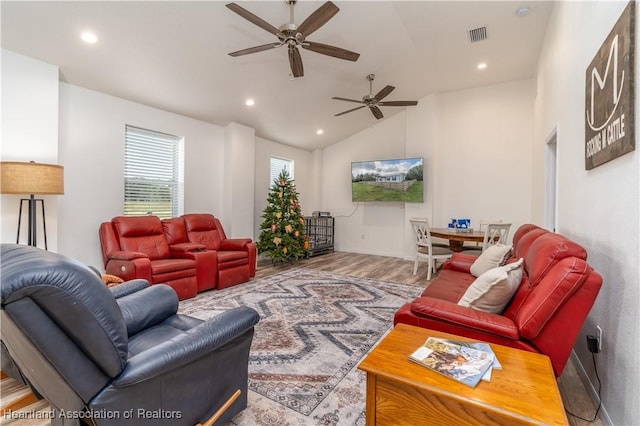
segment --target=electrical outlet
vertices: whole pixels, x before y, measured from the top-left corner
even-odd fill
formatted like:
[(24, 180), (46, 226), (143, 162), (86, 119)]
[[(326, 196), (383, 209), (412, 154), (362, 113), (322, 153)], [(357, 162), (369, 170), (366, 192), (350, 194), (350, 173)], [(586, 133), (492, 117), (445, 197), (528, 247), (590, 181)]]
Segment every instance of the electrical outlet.
[(596, 335), (598, 343), (598, 348), (600, 352), (602, 351), (603, 341), (603, 331), (601, 327), (596, 325), (597, 333)]

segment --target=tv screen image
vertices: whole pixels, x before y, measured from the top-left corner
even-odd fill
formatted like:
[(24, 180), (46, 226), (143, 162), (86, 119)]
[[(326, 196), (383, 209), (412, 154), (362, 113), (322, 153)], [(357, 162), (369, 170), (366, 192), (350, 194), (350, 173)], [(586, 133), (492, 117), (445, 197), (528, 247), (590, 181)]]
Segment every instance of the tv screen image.
[(423, 157), (386, 160), (352, 162), (351, 166), (352, 188), (352, 202), (382, 201), (401, 202), (423, 202), (423, 176)]

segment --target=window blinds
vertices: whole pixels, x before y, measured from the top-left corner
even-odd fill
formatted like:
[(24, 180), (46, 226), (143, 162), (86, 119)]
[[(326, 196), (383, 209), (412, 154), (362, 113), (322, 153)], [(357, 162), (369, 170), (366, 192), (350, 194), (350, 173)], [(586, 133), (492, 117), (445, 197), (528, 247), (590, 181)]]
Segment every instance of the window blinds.
[(270, 188), (278, 177), (283, 169), (288, 172), (291, 179), (294, 179), (293, 170), (293, 161), (275, 157), (271, 157), (270, 177), (269, 186)]
[(124, 215), (154, 215), (164, 218), (178, 216), (179, 186), (179, 155), (180, 137), (130, 126), (126, 126), (125, 145), (125, 190)]

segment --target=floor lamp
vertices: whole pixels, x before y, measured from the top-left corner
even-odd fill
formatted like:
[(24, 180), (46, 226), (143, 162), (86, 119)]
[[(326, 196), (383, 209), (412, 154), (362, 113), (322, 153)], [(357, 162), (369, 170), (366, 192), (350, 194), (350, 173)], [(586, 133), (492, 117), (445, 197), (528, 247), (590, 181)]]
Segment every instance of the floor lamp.
[(35, 199), (35, 195), (58, 195), (64, 193), (64, 184), (63, 167), (58, 165), (39, 163), (31, 162), (0, 162), (1, 175), (0, 186), (0, 194), (29, 194), (30, 198), (21, 199), (19, 213), (16, 243), (19, 244), (23, 204), (26, 202), (28, 207), (28, 245), (37, 247), (36, 216), (36, 204), (41, 203), (45, 250), (47, 247), (47, 241), (44, 199)]

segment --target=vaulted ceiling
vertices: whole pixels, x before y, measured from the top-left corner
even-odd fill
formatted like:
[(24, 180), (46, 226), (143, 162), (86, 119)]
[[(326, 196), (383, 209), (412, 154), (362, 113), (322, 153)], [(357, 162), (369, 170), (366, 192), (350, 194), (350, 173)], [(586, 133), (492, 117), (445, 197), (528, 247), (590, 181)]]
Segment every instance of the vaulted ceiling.
[[(220, 1), (168, 2), (140, 1), (1, 2), (1, 48), (59, 66), (61, 81), (222, 126), (234, 121), (255, 128), (257, 136), (308, 150), (325, 147), (378, 123), (367, 108), (337, 117), (333, 115), (359, 105), (331, 99), (336, 96), (358, 100), (369, 93), (368, 74), (375, 74), (373, 94), (389, 84), (397, 88), (384, 100), (419, 100), (433, 93), (471, 88), (533, 77), (553, 2), (522, 1), (334, 1), (341, 10), (308, 38), (313, 41), (340, 47), (361, 54), (355, 63), (300, 49), (304, 68), (304, 77), (292, 78), (286, 47), (233, 58), (227, 53), (277, 41), (276, 37), (233, 12)], [(290, 22), (290, 7), (286, 1), (238, 1), (239, 5), (276, 27)], [(299, 24), (324, 2), (298, 1), (294, 7), (294, 24)], [(486, 40), (470, 42), (470, 30), (486, 27)], [(80, 33), (90, 30), (98, 36), (98, 42), (90, 45), (80, 40)], [(385, 119), (409, 107), (380, 107)], [(256, 104), (249, 108), (244, 102), (251, 97)], [(481, 61), (487, 64), (486, 70), (476, 68)]]

